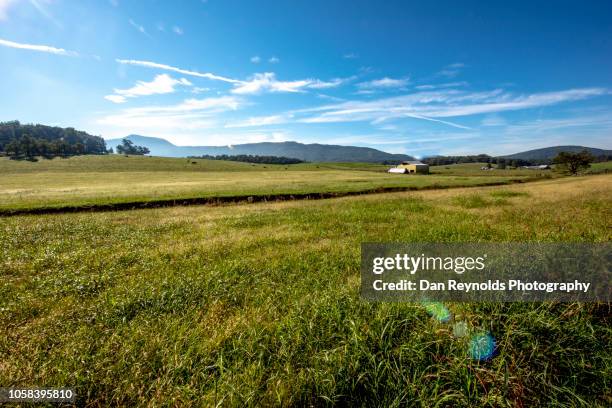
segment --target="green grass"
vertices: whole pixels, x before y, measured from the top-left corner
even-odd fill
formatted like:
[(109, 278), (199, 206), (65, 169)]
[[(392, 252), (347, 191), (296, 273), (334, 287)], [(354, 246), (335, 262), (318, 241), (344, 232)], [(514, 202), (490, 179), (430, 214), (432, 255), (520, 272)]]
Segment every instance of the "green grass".
[(518, 176), (516, 175), (535, 177), (552, 177), (556, 175), (552, 170), (536, 170), (517, 168), (496, 169), (494, 164), (494, 169), (490, 170), (480, 170), (488, 164), (486, 163), (463, 163), (461, 164), (456, 164), (435, 166), (431, 166), (430, 170), (432, 174), (447, 174), (473, 176), (481, 176), (485, 177), (496, 176)]
[(0, 211), (6, 211), (77, 206), (90, 206), (123, 203), (137, 203), (166, 200), (214, 197), (317, 193), (321, 192), (340, 193), (363, 191), (380, 188), (421, 189), (508, 183), (514, 180), (526, 180), (529, 176), (518, 174), (492, 174), (473, 176), (455, 175), (451, 173), (411, 176), (385, 173), (388, 166), (358, 163), (306, 163), (295, 165), (256, 165), (234, 162), (112, 155), (114, 156), (84, 156), (65, 159), (41, 160), (37, 162), (19, 162), (0, 158)]
[(492, 206), (503, 205), (507, 205), (508, 201), (501, 197), (497, 197), (494, 199), (488, 199), (479, 194), (468, 194), (455, 197), (455, 203), (460, 206), (464, 208), (482, 208)]
[(5, 157), (0, 157), (0, 174), (15, 174), (53, 172), (67, 173), (74, 172), (89, 173), (112, 172), (181, 172), (258, 171), (315, 170), (317, 169), (383, 171), (390, 166), (367, 163), (304, 163), (288, 165), (256, 164), (230, 161), (144, 156), (107, 155), (105, 156), (88, 155), (65, 158), (41, 159), (35, 162), (10, 160)]
[[(430, 316), (436, 311), (417, 304), (368, 303), (359, 299), (359, 244), (366, 241), (385, 242), (606, 242), (610, 240), (612, 175), (557, 179), (513, 186), (384, 194), (326, 200), (209, 207), (178, 207), (120, 212), (0, 217), (0, 385), (76, 386), (81, 406), (158, 406), (321, 406), (325, 405), (461, 407), (550, 406), (608, 406), (612, 403), (609, 305), (571, 303), (445, 304), (453, 319), (446, 324)], [(498, 353), (488, 362), (470, 359), (468, 338), (452, 336), (453, 322), (462, 322), (470, 333), (490, 332), (498, 343)], [(475, 194), (488, 201), (496, 191), (516, 191), (502, 196), (507, 205), (466, 208), (456, 198)]]
[(594, 174), (607, 173), (612, 172), (612, 160), (607, 162), (593, 163), (588, 171), (588, 173)]

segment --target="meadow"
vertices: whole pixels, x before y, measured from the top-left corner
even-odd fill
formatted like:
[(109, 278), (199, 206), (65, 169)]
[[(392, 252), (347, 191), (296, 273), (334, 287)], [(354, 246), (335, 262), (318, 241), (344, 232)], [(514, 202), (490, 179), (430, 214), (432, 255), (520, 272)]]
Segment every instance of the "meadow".
[(326, 193), (343, 194), (382, 189), (416, 189), (441, 188), (509, 183), (541, 177), (547, 175), (527, 170), (501, 170), (493, 172), (473, 171), (474, 166), (456, 165), (440, 169), (432, 168), (432, 174), (425, 176), (408, 176), (385, 173), (390, 166), (358, 163), (305, 163), (293, 165), (270, 165), (196, 159), (184, 159), (112, 155), (108, 156), (80, 156), (64, 159), (40, 160), (36, 162), (18, 161), (0, 157), (0, 213), (37, 209), (73, 207), (87, 207), (131, 203), (135, 205), (170, 200), (184, 200), (198, 198), (265, 196), (284, 194), (309, 194)]
[[(129, 211), (0, 217), (0, 385), (76, 386), (79, 404), (91, 406), (126, 405), (173, 406), (324, 406), (329, 405), (455, 407), (610, 406), (612, 373), (610, 311), (609, 304), (569, 303), (517, 303), (409, 304), (369, 303), (359, 299), (360, 242), (609, 242), (611, 228), (612, 174), (542, 180), (526, 184), (378, 194), (322, 200), (148, 209)], [(494, 339), (496, 346), (491, 358), (480, 360), (474, 356), (474, 335)]]

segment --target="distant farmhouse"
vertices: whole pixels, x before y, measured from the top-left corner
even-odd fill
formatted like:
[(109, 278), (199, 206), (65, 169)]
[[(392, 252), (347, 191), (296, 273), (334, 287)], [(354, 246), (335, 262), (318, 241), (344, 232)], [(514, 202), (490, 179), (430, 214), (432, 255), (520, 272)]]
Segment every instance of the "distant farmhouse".
[(419, 161), (402, 161), (399, 165), (388, 170), (389, 173), (410, 174), (429, 174), (429, 166)]

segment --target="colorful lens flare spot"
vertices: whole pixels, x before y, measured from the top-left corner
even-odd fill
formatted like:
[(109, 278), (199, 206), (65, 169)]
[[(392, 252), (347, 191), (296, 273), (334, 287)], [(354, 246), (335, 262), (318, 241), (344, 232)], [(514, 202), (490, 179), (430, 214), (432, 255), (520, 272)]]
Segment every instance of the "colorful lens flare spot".
[(438, 302), (425, 302), (424, 306), (426, 310), (430, 315), (436, 319), (441, 322), (447, 322), (451, 319), (451, 314), (449, 310), (442, 303)]
[(496, 343), (492, 335), (488, 333), (479, 333), (481, 334), (474, 335), (470, 341), (469, 350), (470, 356), (474, 359), (481, 361), (487, 360), (493, 357), (496, 347)]

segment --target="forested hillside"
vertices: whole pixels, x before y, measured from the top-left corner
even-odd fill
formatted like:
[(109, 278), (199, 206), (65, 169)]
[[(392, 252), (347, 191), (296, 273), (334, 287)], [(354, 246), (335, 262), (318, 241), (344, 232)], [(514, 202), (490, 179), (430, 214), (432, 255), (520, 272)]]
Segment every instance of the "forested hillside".
[(8, 122), (0, 122), (0, 152), (16, 159), (29, 159), (39, 156), (48, 158), (58, 156), (69, 156), (85, 154), (106, 154), (106, 146), (103, 138), (70, 128), (53, 127), (37, 124), (21, 124), (18, 120)]

